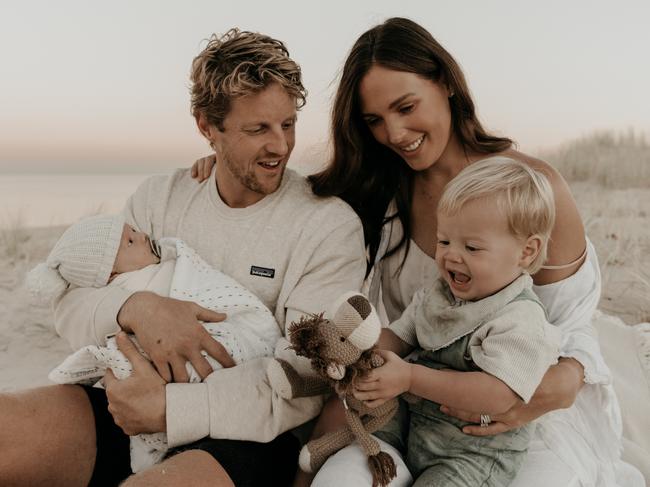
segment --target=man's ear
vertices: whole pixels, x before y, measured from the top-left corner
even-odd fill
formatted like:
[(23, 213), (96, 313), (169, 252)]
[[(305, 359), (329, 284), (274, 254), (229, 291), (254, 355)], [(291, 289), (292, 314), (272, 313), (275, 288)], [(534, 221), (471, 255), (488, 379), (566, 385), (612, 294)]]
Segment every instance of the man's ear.
[(538, 235), (531, 235), (525, 242), (521, 255), (519, 264), (521, 268), (525, 269), (528, 268), (538, 255), (541, 250), (542, 246), (542, 238)]
[(195, 116), (196, 123), (199, 130), (204, 137), (211, 143), (214, 141), (214, 133), (216, 130), (216, 128), (208, 122), (207, 118), (201, 113), (197, 113)]

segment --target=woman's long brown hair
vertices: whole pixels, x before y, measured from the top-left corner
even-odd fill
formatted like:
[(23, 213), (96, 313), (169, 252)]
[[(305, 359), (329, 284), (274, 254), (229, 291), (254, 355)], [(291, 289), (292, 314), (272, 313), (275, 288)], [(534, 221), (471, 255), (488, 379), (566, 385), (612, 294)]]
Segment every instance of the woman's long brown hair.
[[(409, 212), (412, 196), (412, 177), (414, 172), (396, 153), (376, 141), (362, 118), (359, 91), (360, 82), (373, 65), (380, 65), (390, 69), (414, 73), (436, 82), (444, 83), (453, 95), (450, 99), (452, 128), (464, 150), (484, 154), (500, 152), (511, 147), (512, 142), (509, 138), (495, 136), (486, 132), (479, 121), (463, 74), (457, 62), (432, 36), (428, 31), (413, 21), (403, 18), (392, 18), (362, 34), (354, 45), (345, 63), (333, 106), (331, 127), (333, 147), (333, 156), (326, 169), (309, 177), (314, 194), (325, 196), (338, 196), (348, 203), (360, 217), (369, 254), (368, 273), (371, 268), (379, 247), (382, 225), (394, 218), (399, 218), (404, 230), (404, 236), (385, 256), (391, 255), (404, 245), (410, 241), (411, 227)], [(397, 210), (394, 214), (386, 216), (388, 203), (395, 198)]]

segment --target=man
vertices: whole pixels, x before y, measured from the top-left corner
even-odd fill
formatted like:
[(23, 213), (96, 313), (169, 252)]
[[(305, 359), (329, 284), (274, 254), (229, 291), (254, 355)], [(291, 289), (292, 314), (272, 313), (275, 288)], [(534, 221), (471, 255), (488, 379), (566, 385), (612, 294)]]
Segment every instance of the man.
[[(213, 373), (200, 351), (216, 355), (220, 345), (209, 337), (198, 321), (220, 321), (224, 317), (194, 304), (143, 292), (133, 294), (116, 288), (71, 289), (56, 306), (56, 330), (76, 348), (89, 344), (104, 344), (106, 337), (121, 330), (134, 333), (156, 368), (139, 356), (128, 339), (118, 334), (118, 344), (135, 366), (132, 377), (118, 382), (110, 372), (105, 378), (106, 391), (72, 386), (55, 386), (0, 397), (0, 485), (115, 485), (129, 475), (128, 434), (166, 431), (170, 446), (189, 445), (150, 470), (131, 477), (124, 485), (252, 485), (289, 483), (295, 469), (298, 443), (289, 430), (316, 416), (322, 404), (318, 398), (284, 401), (271, 391), (265, 376), (269, 358), (255, 360)], [(294, 145), (296, 113), (306, 99), (299, 69), (281, 42), (262, 35), (233, 29), (221, 38), (213, 37), (192, 65), (192, 108), (198, 127), (217, 154), (213, 177), (198, 185), (187, 170), (147, 180), (128, 201), (125, 212), (128, 223), (154, 237), (181, 237), (211, 265), (231, 276), (253, 292), (272, 310), (281, 329), (304, 314), (319, 312), (345, 291), (359, 289), (364, 275), (365, 259), (362, 228), (354, 212), (338, 199), (315, 198), (304, 178), (285, 168)], [(190, 361), (206, 381), (188, 385), (185, 361)], [(275, 353), (304, 368), (282, 339)]]

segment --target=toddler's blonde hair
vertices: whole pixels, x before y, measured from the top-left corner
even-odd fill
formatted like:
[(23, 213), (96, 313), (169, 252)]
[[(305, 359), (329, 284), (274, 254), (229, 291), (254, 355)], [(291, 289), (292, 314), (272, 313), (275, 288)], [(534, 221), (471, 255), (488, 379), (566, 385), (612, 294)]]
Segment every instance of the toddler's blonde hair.
[(438, 205), (438, 212), (448, 216), (456, 215), (468, 202), (482, 199), (489, 203), (496, 203), (497, 207), (506, 217), (509, 229), (513, 236), (524, 239), (534, 235), (540, 236), (542, 243), (539, 253), (526, 270), (532, 275), (542, 267), (547, 257), (547, 249), (555, 219), (554, 191), (545, 175), (527, 165), (506, 157), (492, 157), (472, 164), (459, 173), (445, 188)]

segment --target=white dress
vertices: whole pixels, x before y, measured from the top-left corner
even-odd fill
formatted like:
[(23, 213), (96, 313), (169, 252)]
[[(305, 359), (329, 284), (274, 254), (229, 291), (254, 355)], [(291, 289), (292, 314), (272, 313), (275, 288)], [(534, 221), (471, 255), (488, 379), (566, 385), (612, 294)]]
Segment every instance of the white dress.
[[(597, 306), (600, 294), (600, 274), (595, 249), (587, 240), (587, 257), (577, 272), (568, 278), (545, 286), (533, 286), (534, 290), (547, 309), (550, 322), (560, 328), (563, 334), (561, 356), (576, 358), (585, 368), (585, 383), (571, 408), (549, 412), (537, 420), (537, 429), (524, 464), (510, 487), (574, 487), (583, 486), (606, 487), (641, 487), (646, 485), (639, 471), (620, 460), (621, 444), (621, 418), (619, 406), (611, 384), (611, 374), (601, 355), (596, 334), (591, 324), (591, 318)], [(434, 261), (411, 240), (408, 256), (399, 275), (397, 271), (404, 256), (404, 248), (380, 262), (380, 257), (401, 238), (401, 226), (397, 219), (383, 227), (381, 241), (375, 267), (368, 283), (370, 299), (384, 315), (384, 319), (391, 322), (399, 317), (419, 288), (431, 285), (439, 275)], [(311, 486), (322, 487), (336, 483), (337, 487), (371, 485), (371, 478), (361, 450), (352, 444), (329, 459), (315, 478)], [(395, 486), (409, 486), (413, 481), (398, 452), (384, 443), (383, 448), (394, 456), (398, 465), (398, 475), (390, 485)]]

